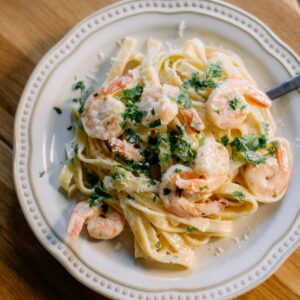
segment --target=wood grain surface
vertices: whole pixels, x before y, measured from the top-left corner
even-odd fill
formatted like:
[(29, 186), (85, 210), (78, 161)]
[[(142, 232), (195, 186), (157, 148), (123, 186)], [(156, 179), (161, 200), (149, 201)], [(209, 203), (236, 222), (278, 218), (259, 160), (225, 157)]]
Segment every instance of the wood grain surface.
[[(18, 0), (0, 0), (0, 196), (0, 299), (106, 299), (76, 281), (40, 244), (34, 236), (26, 222), (18, 203), (15, 191), (12, 172), (13, 140), (13, 128), (14, 116), (20, 96), (27, 80), (34, 67), (48, 49), (61, 39), (65, 33), (84, 17), (98, 9), (113, 2), (109, 0)], [(261, 19), (276, 33), (300, 55), (300, 17), (298, 8), (295, 0), (229, 0), (229, 2), (247, 10)], [(241, 299), (300, 299), (300, 248), (290, 256), (290, 257), (277, 271), (274, 275), (258, 287), (238, 298)]]

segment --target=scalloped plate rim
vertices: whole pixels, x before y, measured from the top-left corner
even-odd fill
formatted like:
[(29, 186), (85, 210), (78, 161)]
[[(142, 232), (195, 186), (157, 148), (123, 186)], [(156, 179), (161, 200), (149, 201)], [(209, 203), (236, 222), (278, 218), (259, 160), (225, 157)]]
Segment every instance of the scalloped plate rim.
[[(44, 54), (32, 72), (26, 84), (20, 99), (15, 116), (14, 129), (14, 138), (13, 153), (14, 161), (13, 165), (14, 181), (20, 206), (27, 221), (35, 236), (47, 251), (53, 255), (66, 269), (69, 273), (79, 281), (93, 290), (99, 293), (99, 292), (111, 297), (117, 297), (116, 293), (113, 288), (111, 291), (102, 289), (99, 285), (97, 286), (84, 279), (72, 268), (71, 264), (66, 263), (63, 258), (62, 255), (53, 250), (49, 244), (33, 223), (32, 217), (28, 214), (18, 181), (17, 161), (18, 153), (20, 149), (18, 136), (22, 107), (25, 102), (25, 96), (30, 89), (34, 79), (43, 64), (55, 50), (59, 49), (82, 25), (86, 23), (95, 16), (102, 13), (118, 7), (123, 4), (143, 2), (143, 0), (133, 1), (135, 0), (122, 0), (100, 9), (89, 15), (74, 25), (72, 29), (67, 32), (59, 41)], [(233, 9), (237, 12), (246, 16), (258, 24), (283, 48), (291, 54), (298, 63), (300, 63), (300, 59), (296, 53), (263, 22), (251, 14), (231, 4), (218, 0), (210, 0), (210, 2), (218, 4), (225, 7)], [(242, 288), (236, 292), (230, 293), (230, 296), (238, 296), (258, 285), (270, 277), (281, 265), (287, 258), (299, 245), (300, 241), (297, 242), (297, 243), (288, 249), (286, 253), (277, 260), (273, 269), (258, 280)], [(286, 237), (299, 219), (299, 214), (295, 222), (291, 224), (290, 228), (281, 239), (279, 239), (269, 252), (282, 240)], [(188, 296), (189, 291), (175, 290), (174, 291), (181, 295), (186, 293)], [(280, 61), (287, 69), (289, 73), (292, 73), (282, 61), (281, 59)], [(143, 293), (151, 295), (151, 292), (141, 290)], [(170, 292), (170, 290), (162, 290), (163, 294)], [(185, 2), (183, 1), (172, 0), (168, 2)], [(53, 233), (57, 238), (59, 240), (63, 243), (54, 231)], [(264, 49), (268, 51), (264, 45), (264, 44), (258, 41), (264, 48)], [(165, 2), (165, 1), (157, 0), (156, 3)], [(135, 290), (137, 288), (125, 287), (129, 289)], [(177, 12), (165, 12), (168, 13), (179, 13)], [(248, 32), (252, 37), (257, 38)], [(106, 278), (106, 280), (110, 282), (110, 280)], [(123, 285), (118, 283), (117, 283), (117, 285)], [(190, 292), (195, 292), (194, 290)]]

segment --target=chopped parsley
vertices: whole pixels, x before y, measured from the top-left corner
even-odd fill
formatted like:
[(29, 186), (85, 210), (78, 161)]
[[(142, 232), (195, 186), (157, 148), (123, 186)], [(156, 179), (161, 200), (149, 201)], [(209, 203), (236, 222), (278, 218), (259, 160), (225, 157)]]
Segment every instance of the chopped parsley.
[(196, 152), (192, 147), (191, 143), (188, 141), (184, 131), (180, 126), (177, 126), (177, 131), (169, 131), (169, 135), (170, 147), (171, 153), (176, 162), (181, 162), (185, 165), (190, 165), (194, 160), (196, 156)]
[(140, 141), (140, 136), (136, 134), (134, 130), (130, 128), (129, 127), (126, 131), (126, 135), (125, 139), (129, 142), (133, 144), (138, 144)]
[(76, 120), (73, 122), (76, 127), (84, 131), (84, 127), (81, 119), (77, 120)]
[(246, 196), (244, 192), (240, 191), (234, 191), (232, 194), (232, 196), (235, 200), (242, 201)]
[(218, 109), (213, 109), (213, 112), (219, 114), (220, 114), (220, 110)]
[(231, 100), (229, 102), (229, 106), (232, 108), (230, 109), (236, 110), (241, 103), (241, 100), (236, 96)]
[(258, 149), (262, 149), (266, 148), (266, 142), (267, 144), (266, 137), (263, 135), (259, 136), (255, 134), (250, 134), (245, 136), (236, 138), (231, 142), (228, 144), (232, 147), (233, 151), (233, 157), (236, 159), (241, 158), (247, 162), (256, 165), (263, 163), (266, 161), (266, 157), (263, 156), (256, 152)]
[(261, 122), (262, 134), (266, 136), (270, 135), (269, 134), (270, 128), (270, 124), (269, 124), (265, 122)]
[(157, 184), (156, 180), (155, 180), (151, 178), (148, 180), (148, 185), (151, 186), (153, 186)]
[(143, 90), (142, 86), (140, 85), (138, 85), (131, 89), (126, 89), (121, 92), (120, 97), (119, 95), (120, 100), (128, 100), (134, 103), (138, 102), (140, 100)]
[(198, 72), (192, 73), (191, 78), (191, 79), (184, 82), (183, 85), (184, 88), (187, 89), (191, 87), (195, 89), (196, 92), (205, 88), (216, 88), (217, 84), (215, 83), (214, 79), (223, 77), (223, 72), (220, 63), (213, 63), (209, 65), (207, 70), (205, 74), (199, 74)]
[(92, 207), (98, 204), (102, 201), (106, 199), (111, 199), (112, 197), (112, 196), (104, 191), (102, 185), (101, 187), (100, 181), (99, 183), (95, 185), (93, 193), (90, 195), (89, 202), (89, 206)]
[(159, 240), (155, 245), (156, 248), (159, 249), (161, 248), (161, 242)]
[(112, 175), (113, 180), (120, 180), (125, 178), (125, 175), (119, 172), (115, 173)]
[(155, 120), (149, 123), (148, 126), (149, 128), (153, 128), (157, 127), (161, 125), (161, 120), (159, 119), (157, 120)]
[(176, 169), (172, 172), (177, 173), (183, 172), (182, 171), (182, 170), (178, 168), (174, 168)]
[(133, 102), (128, 102), (126, 105), (125, 111), (122, 115), (124, 121), (129, 120), (133, 123), (136, 124), (136, 123), (140, 123), (143, 117), (144, 117), (148, 114), (146, 113), (148, 112), (140, 110), (140, 108)]
[(279, 146), (277, 141), (273, 141), (271, 142), (270, 143), (268, 149), (269, 154), (274, 157), (275, 155), (276, 148), (278, 148), (278, 146)]
[(86, 86), (85, 88), (85, 84), (84, 81), (78, 81), (74, 86), (74, 90), (76, 90), (80, 89), (81, 91), (85, 90)]
[(187, 233), (192, 233), (192, 232), (197, 230), (197, 228), (191, 226), (187, 226), (189, 227), (185, 227), (187, 228), (185, 229)]
[(127, 171), (131, 172), (134, 174), (139, 173), (143, 174), (148, 175), (149, 165), (149, 163), (147, 162), (138, 162), (131, 159), (125, 158), (120, 155), (116, 155), (116, 159), (125, 163), (128, 166), (120, 165), (116, 165), (115, 168), (122, 168)]
[(202, 191), (208, 189), (208, 186), (203, 186), (199, 188), (199, 191)]
[(172, 191), (168, 188), (164, 188), (163, 190), (163, 194), (166, 195), (170, 194), (171, 192)]
[(229, 141), (229, 139), (227, 135), (223, 135), (225, 136), (222, 136), (220, 141), (221, 141), (222, 144), (226, 147), (228, 145)]
[(79, 99), (78, 100), (80, 105), (78, 111), (81, 115), (83, 113), (84, 109), (85, 103), (87, 99), (91, 94), (93, 91), (93, 89), (91, 88), (87, 89), (81, 89), (81, 95)]
[(155, 113), (155, 109), (153, 107), (151, 110), (151, 113), (154, 117)]
[(39, 176), (40, 178), (44, 176), (45, 172), (46, 171), (41, 171), (40, 173), (39, 171)]
[(56, 113), (60, 115), (61, 113), (62, 115), (62, 109), (58, 107), (57, 108), (56, 106), (52, 108), (56, 111)]
[(73, 126), (71, 125), (65, 129), (69, 130), (68, 131), (72, 130)]
[(238, 137), (233, 140), (230, 144), (230, 146), (235, 148), (235, 151), (243, 151), (250, 150), (255, 151), (259, 149), (266, 148), (266, 137), (263, 135), (259, 136), (255, 134), (250, 134), (242, 137)]
[(183, 107), (187, 109), (191, 108), (192, 106), (192, 102), (187, 94), (183, 91), (181, 91), (178, 96), (176, 100), (176, 101), (178, 105)]

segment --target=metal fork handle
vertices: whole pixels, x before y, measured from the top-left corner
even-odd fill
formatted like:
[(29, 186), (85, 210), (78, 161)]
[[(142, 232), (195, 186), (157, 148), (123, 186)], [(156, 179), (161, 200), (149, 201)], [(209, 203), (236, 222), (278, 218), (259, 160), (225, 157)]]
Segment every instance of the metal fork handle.
[(287, 94), (288, 93), (298, 88), (300, 88), (300, 74), (290, 79), (276, 87), (267, 92), (268, 97), (273, 100)]

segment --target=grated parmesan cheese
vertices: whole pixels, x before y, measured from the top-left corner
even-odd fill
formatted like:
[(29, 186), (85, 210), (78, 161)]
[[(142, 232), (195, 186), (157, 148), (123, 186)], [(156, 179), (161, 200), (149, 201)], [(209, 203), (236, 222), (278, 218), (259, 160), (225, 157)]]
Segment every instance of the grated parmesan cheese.
[(178, 31), (177, 32), (178, 38), (182, 38), (184, 34), (184, 30), (186, 29), (186, 25), (185, 20), (183, 20), (179, 23), (178, 27)]
[(103, 52), (99, 52), (97, 55), (98, 59), (101, 60), (105, 57), (104, 56)]

